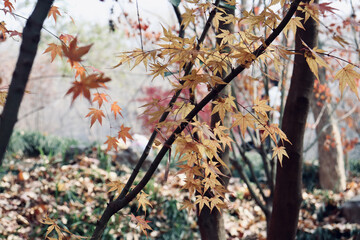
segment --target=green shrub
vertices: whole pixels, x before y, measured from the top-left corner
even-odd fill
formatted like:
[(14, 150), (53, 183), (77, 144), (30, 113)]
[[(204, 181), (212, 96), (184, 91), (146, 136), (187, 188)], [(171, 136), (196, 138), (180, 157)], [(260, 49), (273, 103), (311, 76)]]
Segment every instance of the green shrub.
[(62, 154), (69, 146), (78, 144), (75, 140), (69, 139), (64, 139), (54, 136), (48, 136), (42, 133), (34, 131), (21, 131), (15, 130), (12, 135), (7, 149), (7, 154), (12, 156), (29, 157), (36, 157), (42, 154), (47, 155), (51, 155)]

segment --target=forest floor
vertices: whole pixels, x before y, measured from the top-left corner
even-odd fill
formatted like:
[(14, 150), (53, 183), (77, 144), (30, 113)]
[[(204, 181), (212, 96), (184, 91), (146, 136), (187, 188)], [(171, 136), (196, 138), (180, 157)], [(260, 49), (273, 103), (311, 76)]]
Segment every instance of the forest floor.
[[(41, 223), (42, 219), (46, 216), (55, 221), (59, 229), (63, 229), (63, 239), (77, 239), (74, 235), (70, 238), (66, 238), (66, 230), (79, 236), (89, 236), (107, 203), (114, 196), (113, 192), (109, 192), (109, 183), (119, 180), (124, 183), (132, 170), (126, 166), (115, 164), (111, 158), (101, 157), (97, 154), (81, 155), (65, 164), (62, 158), (49, 158), (45, 156), (33, 158), (16, 158), (6, 161), (0, 172), (0, 239), (44, 239), (47, 231), (51, 225)], [(164, 180), (165, 167), (163, 167), (148, 184), (145, 190), (149, 197), (152, 208), (148, 207), (146, 213), (140, 208), (136, 200), (111, 219), (103, 239), (199, 239), (199, 234), (197, 228), (195, 211), (188, 212), (184, 210), (180, 210), (182, 201), (188, 194), (180, 190), (181, 176), (176, 176), (176, 171), (170, 171), (168, 179)], [(355, 235), (360, 235), (360, 225), (348, 223), (341, 215), (340, 206), (344, 201), (360, 194), (360, 178), (354, 178), (348, 182), (346, 191), (340, 194), (316, 189), (310, 192), (304, 189), (303, 196), (304, 200), (301, 209), (297, 239), (355, 239)], [(255, 203), (245, 185), (240, 179), (232, 177), (230, 182), (227, 200), (228, 209), (223, 213), (228, 239), (266, 239), (266, 220), (261, 210)], [(149, 221), (149, 225), (153, 230), (147, 232), (147, 238), (131, 219), (131, 214), (145, 218)], [(48, 237), (58, 238), (55, 227)]]

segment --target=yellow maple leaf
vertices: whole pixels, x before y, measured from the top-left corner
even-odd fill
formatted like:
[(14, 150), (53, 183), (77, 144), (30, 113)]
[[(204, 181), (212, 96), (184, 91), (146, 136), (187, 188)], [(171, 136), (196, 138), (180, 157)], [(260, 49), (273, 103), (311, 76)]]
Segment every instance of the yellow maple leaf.
[(326, 68), (330, 68), (329, 67), (327, 64), (317, 53), (323, 53), (324, 51), (315, 47), (313, 49), (309, 48), (307, 44), (302, 40), (301, 40), (303, 45), (307, 48), (306, 49), (304, 55), (305, 58), (311, 71), (312, 71), (316, 78), (319, 79), (318, 72), (318, 65)]
[(210, 206), (209, 203), (210, 199), (206, 196), (198, 195), (196, 195), (196, 199), (197, 198), (195, 202), (195, 204), (199, 204), (199, 212), (201, 212), (201, 211), (204, 206), (205, 205), (209, 207), (210, 210)]
[(148, 204), (151, 208), (152, 206), (148, 199), (147, 198), (149, 195), (142, 191), (142, 192), (138, 194), (136, 198), (137, 198), (138, 202), (138, 209), (137, 209), (138, 211), (140, 207), (140, 205), (145, 213), (146, 213), (146, 207)]
[(335, 78), (335, 79), (339, 79), (339, 86), (341, 94), (342, 95), (344, 90), (347, 84), (350, 88), (350, 90), (354, 92), (358, 98), (359, 99), (358, 91), (356, 81), (360, 79), (360, 73), (359, 73), (354, 70), (353, 71), (354, 66), (355, 65), (349, 64), (347, 65), (336, 73)]
[(270, 111), (274, 111), (276, 109), (274, 109), (268, 105), (267, 104), (267, 100), (261, 100), (257, 97), (254, 102), (254, 106), (252, 107), (255, 111), (255, 112), (259, 113), (263, 115), (266, 115), (266, 112)]
[(284, 157), (285, 155), (288, 159), (289, 157), (285, 149), (285, 147), (281, 146), (280, 147), (276, 146), (271, 150), (273, 150), (273, 154), (272, 157), (273, 159), (276, 155), (278, 159), (281, 166), (282, 166), (283, 155)]
[(242, 114), (242, 113), (238, 113), (234, 115), (235, 119), (235, 120), (233, 123), (232, 127), (239, 125), (241, 133), (243, 136), (244, 138), (247, 128), (247, 127), (254, 128), (254, 123), (255, 121), (253, 116), (249, 113), (248, 113), (245, 115)]

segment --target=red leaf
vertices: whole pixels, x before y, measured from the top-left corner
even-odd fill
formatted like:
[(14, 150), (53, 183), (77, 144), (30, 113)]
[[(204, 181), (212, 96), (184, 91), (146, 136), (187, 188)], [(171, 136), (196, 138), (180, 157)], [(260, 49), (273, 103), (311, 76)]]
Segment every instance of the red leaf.
[(100, 123), (101, 126), (102, 124), (102, 117), (106, 117), (105, 116), (102, 110), (93, 108), (89, 108), (91, 111), (84, 117), (90, 117), (91, 115), (91, 124), (90, 128), (94, 124), (96, 120)]

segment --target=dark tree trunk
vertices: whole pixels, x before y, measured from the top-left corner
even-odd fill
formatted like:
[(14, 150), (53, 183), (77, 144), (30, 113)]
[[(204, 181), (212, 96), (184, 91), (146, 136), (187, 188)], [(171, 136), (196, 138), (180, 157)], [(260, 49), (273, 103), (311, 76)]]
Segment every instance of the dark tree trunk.
[[(306, 121), (309, 110), (314, 81), (314, 76), (307, 64), (303, 52), (304, 47), (301, 42), (301, 38), (311, 49), (317, 44), (317, 24), (311, 17), (304, 25), (306, 31), (297, 27), (295, 46), (296, 50), (301, 50), (301, 54), (295, 55), (294, 67), (288, 97), (285, 106), (282, 129), (293, 144), (285, 143), (286, 150), (290, 159), (284, 158), (282, 167), (278, 162), (277, 169), (273, 208), (268, 235), (268, 240), (288, 240), (295, 239), (298, 221), (299, 210), (302, 199), (302, 184), (301, 177), (303, 141)], [(297, 16), (304, 18), (304, 14), (298, 11)]]
[[(226, 239), (226, 235), (223, 218), (221, 212), (214, 208), (211, 213), (209, 208), (204, 207), (198, 217), (198, 222), (199, 228), (201, 235), (201, 240), (219, 240)], [(218, 154), (224, 162), (230, 167), (229, 154), (229, 149), (227, 146), (224, 151)], [(219, 29), (228, 30), (233, 33), (233, 24), (225, 24), (220, 20)], [(214, 128), (216, 123), (221, 121), (219, 114), (213, 114), (211, 117), (211, 128)], [(224, 120), (221, 124), (227, 127), (230, 127), (230, 118), (227, 113)], [(222, 90), (220, 95), (229, 95), (231, 91), (230, 90), (230, 84)], [(234, 9), (221, 6), (227, 14), (234, 14)], [(222, 182), (226, 188), (227, 184), (228, 186), (229, 178), (227, 177), (220, 177)], [(230, 176), (228, 169), (221, 167), (220, 169), (224, 175)], [(223, 39), (217, 37), (216, 42), (219, 46), (222, 40)], [(220, 78), (224, 76), (219, 75)]]
[(51, 7), (53, 0), (38, 0), (33, 12), (27, 21), (23, 31), (21, 47), (20, 48), (20, 52), (9, 89), (6, 102), (2, 113), (0, 116), (0, 167), (15, 124), (16, 123), (19, 109), (25, 90), (35, 57), (40, 39), (40, 33), (45, 19)]

